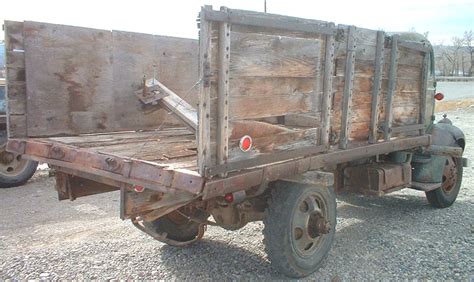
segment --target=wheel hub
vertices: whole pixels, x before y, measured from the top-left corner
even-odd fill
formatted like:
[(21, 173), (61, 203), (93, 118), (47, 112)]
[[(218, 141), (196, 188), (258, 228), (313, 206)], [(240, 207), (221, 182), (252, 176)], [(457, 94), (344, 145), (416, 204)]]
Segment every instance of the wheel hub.
[(457, 171), (456, 164), (453, 158), (448, 158), (446, 161), (445, 167), (444, 169), (443, 176), (442, 189), (447, 193), (451, 192), (455, 186), (455, 185), (457, 181)]
[(323, 235), (330, 233), (331, 229), (331, 225), (326, 216), (326, 207), (324, 201), (318, 197), (310, 195), (303, 200), (294, 214), (292, 228), (293, 226), (293, 242), (298, 252), (303, 255), (309, 255), (317, 250), (320, 243), (322, 241)]
[(308, 227), (308, 232), (311, 238), (315, 238), (320, 235), (327, 234), (330, 232), (331, 225), (330, 224), (323, 215), (319, 212), (314, 212), (316, 213), (311, 214), (309, 218)]

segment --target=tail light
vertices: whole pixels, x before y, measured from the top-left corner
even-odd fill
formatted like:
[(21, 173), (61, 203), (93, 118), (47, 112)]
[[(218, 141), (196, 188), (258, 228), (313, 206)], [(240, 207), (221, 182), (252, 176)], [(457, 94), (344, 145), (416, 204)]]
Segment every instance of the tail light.
[(444, 98), (444, 94), (440, 92), (438, 94), (437, 92), (434, 96), (435, 99), (439, 101), (443, 100)]
[(134, 191), (140, 193), (144, 191), (145, 189), (145, 187), (140, 185), (135, 185), (134, 187)]
[(252, 147), (252, 138), (250, 136), (246, 135), (240, 139), (239, 145), (240, 149), (244, 152), (248, 152)]

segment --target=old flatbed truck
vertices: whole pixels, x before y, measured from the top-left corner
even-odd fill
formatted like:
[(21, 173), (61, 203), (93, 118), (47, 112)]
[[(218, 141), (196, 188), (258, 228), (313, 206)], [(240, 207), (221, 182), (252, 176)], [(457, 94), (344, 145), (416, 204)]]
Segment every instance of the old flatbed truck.
[(199, 15), (200, 41), (127, 32), (99, 30), (35, 22), (5, 22), (6, 38), (9, 140), (6, 150), (32, 160), (49, 163), (56, 171), (56, 187), (61, 201), (120, 189), (121, 196), (121, 219), (130, 219), (134, 225), (157, 240), (176, 246), (184, 246), (202, 238), (208, 224), (231, 230), (239, 229), (249, 222), (263, 220), (265, 248), (272, 265), (287, 276), (302, 277), (315, 271), (327, 255), (335, 235), (336, 217), (335, 192), (349, 191), (380, 196), (402, 188), (425, 190), (429, 203), (442, 209), (453, 204), (461, 186), (465, 137), (447, 118), (434, 123), (435, 86), (433, 52), (429, 42), (420, 35), (409, 33), (392, 34), (328, 22), (224, 8), (217, 10), (205, 5)]

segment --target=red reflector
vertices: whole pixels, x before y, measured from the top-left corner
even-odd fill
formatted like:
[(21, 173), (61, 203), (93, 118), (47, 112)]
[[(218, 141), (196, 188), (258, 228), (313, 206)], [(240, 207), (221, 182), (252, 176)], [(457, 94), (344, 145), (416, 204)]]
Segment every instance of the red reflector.
[(436, 100), (440, 101), (444, 99), (444, 94), (439, 92), (440, 93), (435, 94), (434, 97)]
[(144, 187), (139, 185), (135, 185), (134, 188), (135, 192), (139, 192), (139, 193), (144, 191), (145, 189)]
[(252, 146), (252, 140), (250, 136), (246, 135), (240, 139), (240, 141), (239, 146), (242, 151), (246, 152), (250, 150)]
[(232, 193), (227, 193), (229, 194), (225, 194), (224, 198), (226, 202), (231, 203), (234, 201), (234, 198)]

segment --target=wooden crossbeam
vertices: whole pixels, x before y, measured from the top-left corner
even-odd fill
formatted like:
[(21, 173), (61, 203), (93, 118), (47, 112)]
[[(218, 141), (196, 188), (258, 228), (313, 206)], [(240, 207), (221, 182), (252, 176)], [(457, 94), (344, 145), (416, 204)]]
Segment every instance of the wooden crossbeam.
[(194, 132), (196, 132), (197, 126), (197, 110), (171, 90), (164, 85), (164, 84), (153, 78), (145, 81), (144, 87), (143, 91), (138, 91), (136, 94), (141, 101), (146, 104), (158, 104), (164, 108), (172, 113), (188, 127)]

